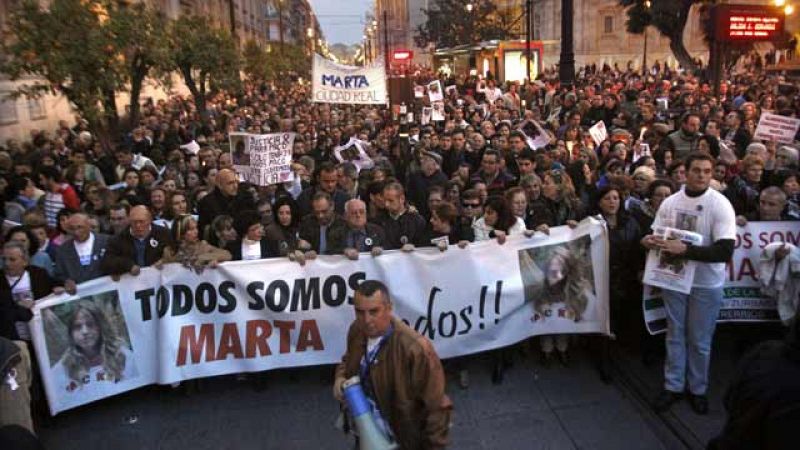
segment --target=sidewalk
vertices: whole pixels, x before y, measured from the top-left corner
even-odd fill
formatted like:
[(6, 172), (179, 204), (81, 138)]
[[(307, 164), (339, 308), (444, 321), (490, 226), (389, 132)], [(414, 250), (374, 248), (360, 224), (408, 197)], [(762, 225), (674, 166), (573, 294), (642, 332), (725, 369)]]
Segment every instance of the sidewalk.
[[(714, 339), (708, 397), (709, 401), (709, 415), (703, 416), (694, 413), (687, 402), (683, 401), (675, 405), (667, 412), (658, 416), (665, 426), (687, 447), (693, 449), (705, 449), (708, 441), (722, 431), (726, 418), (723, 401), (726, 391), (735, 372), (741, 349), (737, 348), (737, 342), (749, 331), (746, 324), (728, 324), (719, 326)], [(643, 364), (639, 355), (632, 352), (622, 352), (615, 360), (617, 370), (622, 377), (622, 383), (630, 387), (633, 393), (644, 402), (650, 403), (663, 387), (663, 359), (649, 366)], [(770, 330), (773, 334), (772, 338), (779, 338), (773, 333), (781, 333), (777, 324), (774, 329)], [(755, 334), (760, 340), (766, 338), (756, 329)]]
[[(187, 396), (158, 387), (151, 387), (68, 411), (56, 417), (52, 426), (42, 431), (41, 436), (48, 449), (236, 449), (351, 449), (353, 444), (332, 426), (339, 409), (331, 394), (329, 368), (307, 368), (272, 372), (267, 390), (255, 392), (249, 382), (237, 382), (231, 376), (208, 380), (202, 392)], [(673, 449), (683, 447), (624, 386), (617, 382), (607, 385), (602, 382), (583, 350), (575, 349), (571, 367), (564, 368), (556, 364), (544, 370), (530, 357), (517, 356), (515, 365), (506, 372), (505, 382), (499, 386), (492, 385), (490, 379), (491, 366), (487, 355), (476, 355), (466, 363), (471, 373), (471, 387), (467, 390), (458, 389), (455, 373), (448, 380), (448, 392), (456, 406), (450, 448), (462, 450), (481, 449)], [(130, 425), (125, 419), (133, 414), (139, 419)]]

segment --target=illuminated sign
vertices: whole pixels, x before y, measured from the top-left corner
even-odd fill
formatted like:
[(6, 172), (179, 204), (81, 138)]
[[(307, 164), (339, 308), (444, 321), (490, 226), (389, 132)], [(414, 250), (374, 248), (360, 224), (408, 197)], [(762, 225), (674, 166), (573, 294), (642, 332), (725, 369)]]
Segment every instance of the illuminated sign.
[(397, 50), (393, 52), (392, 59), (395, 61), (408, 61), (412, 59), (413, 57), (413, 51), (409, 50)]
[(783, 33), (785, 16), (783, 11), (777, 8), (761, 5), (739, 5), (726, 4), (714, 6), (714, 12), (715, 40), (726, 42), (753, 41), (769, 41), (779, 39)]

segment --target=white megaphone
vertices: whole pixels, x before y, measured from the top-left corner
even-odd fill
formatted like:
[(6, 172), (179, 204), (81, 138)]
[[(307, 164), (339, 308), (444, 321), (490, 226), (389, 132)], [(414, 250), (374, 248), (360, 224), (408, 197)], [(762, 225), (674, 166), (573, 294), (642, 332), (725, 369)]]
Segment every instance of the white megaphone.
[(359, 438), (360, 450), (394, 450), (399, 448), (397, 444), (389, 441), (384, 434), (378, 427), (374, 420), (369, 403), (361, 385), (360, 380), (358, 376), (354, 376), (346, 381), (343, 385), (344, 396), (354, 419)]

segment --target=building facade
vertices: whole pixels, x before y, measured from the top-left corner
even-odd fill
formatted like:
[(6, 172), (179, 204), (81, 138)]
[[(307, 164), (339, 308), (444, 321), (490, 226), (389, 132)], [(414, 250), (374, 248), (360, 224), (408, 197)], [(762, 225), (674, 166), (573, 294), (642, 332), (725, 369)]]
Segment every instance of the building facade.
[[(176, 19), (182, 16), (193, 15), (207, 17), (214, 26), (232, 31), (240, 43), (253, 40), (265, 46), (280, 40), (280, 21), (274, 11), (283, 10), (284, 37), (288, 43), (304, 45), (311, 52), (324, 45), (324, 37), (315, 14), (307, 0), (118, 0), (127, 4), (142, 1), (164, 13), (169, 19)], [(21, 84), (34, 82), (34, 78), (12, 81), (0, 74), (0, 146), (9, 139), (28, 140), (32, 130), (55, 130), (59, 120), (66, 120), (72, 123), (77, 112), (64, 96), (44, 95), (38, 98), (11, 98), (10, 93), (16, 90)], [(146, 83), (141, 94), (142, 99), (152, 96), (155, 100), (166, 98), (169, 94), (154, 84)], [(19, 0), (0, 0), (0, 28), (4, 28), (12, 9)], [(118, 96), (117, 102), (121, 115), (130, 98), (123, 93)], [(177, 81), (173, 93), (188, 94), (182, 83)], [(43, 5), (48, 0), (42, 0)]]

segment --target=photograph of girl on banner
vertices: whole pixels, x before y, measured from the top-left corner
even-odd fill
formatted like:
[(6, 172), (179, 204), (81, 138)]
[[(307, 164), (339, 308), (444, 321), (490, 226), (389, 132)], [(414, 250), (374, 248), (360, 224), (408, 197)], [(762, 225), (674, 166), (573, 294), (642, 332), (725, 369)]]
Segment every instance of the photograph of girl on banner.
[(51, 378), (54, 382), (55, 389), (71, 392), (88, 389), (105, 391), (109, 387), (103, 387), (100, 382), (107, 381), (109, 386), (138, 376), (126, 323), (119, 307), (117, 292), (112, 291), (97, 295), (85, 297), (44, 310), (47, 350), (51, 366)]
[(566, 310), (566, 317), (577, 322), (583, 320), (589, 304), (596, 299), (591, 261), (591, 237), (585, 236), (574, 241), (566, 243), (527, 249), (519, 252), (519, 260), (526, 301), (532, 303), (534, 314), (532, 321), (541, 320), (550, 315), (557, 304), (563, 304)]

